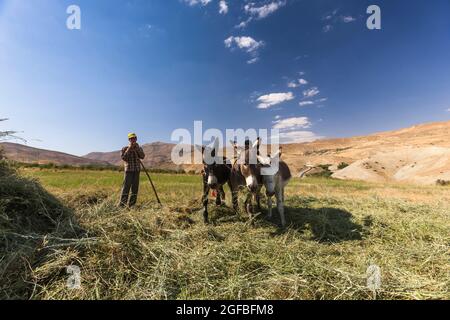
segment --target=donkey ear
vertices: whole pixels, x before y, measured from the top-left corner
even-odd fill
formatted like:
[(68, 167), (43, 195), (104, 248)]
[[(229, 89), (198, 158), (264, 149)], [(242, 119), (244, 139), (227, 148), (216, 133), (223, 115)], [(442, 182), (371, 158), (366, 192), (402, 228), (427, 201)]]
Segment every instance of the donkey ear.
[(230, 143), (233, 148), (236, 149), (239, 147), (237, 143), (237, 141), (230, 140)]
[(195, 149), (203, 154), (204, 152), (204, 148), (205, 150), (204, 146), (195, 145)]
[(271, 158), (269, 157), (263, 157), (259, 155), (257, 157), (259, 163), (261, 163), (263, 165), (270, 165), (271, 163)]
[(281, 150), (278, 150), (272, 157), (271, 155), (271, 159), (280, 158), (281, 158)]
[(255, 148), (259, 147), (261, 142), (261, 138), (259, 136), (255, 142), (254, 141), (253, 148)]
[(242, 149), (236, 147), (236, 159), (240, 159), (242, 154)]
[(219, 150), (219, 139), (216, 137), (213, 144), (213, 147), (216, 152)]
[(218, 154), (219, 150), (219, 140), (216, 136), (213, 143), (211, 148), (211, 146), (208, 147), (208, 151), (209, 151), (211, 156), (214, 157)]

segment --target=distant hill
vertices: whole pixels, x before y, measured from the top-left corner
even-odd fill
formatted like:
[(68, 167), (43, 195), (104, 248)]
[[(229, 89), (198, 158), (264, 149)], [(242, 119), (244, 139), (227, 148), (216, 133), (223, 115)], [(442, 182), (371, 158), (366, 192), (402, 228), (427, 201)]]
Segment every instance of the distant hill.
[(23, 163), (30, 163), (47, 164), (51, 163), (59, 165), (70, 165), (74, 166), (93, 165), (109, 165), (108, 162), (90, 159), (55, 151), (46, 150), (35, 148), (20, 144), (4, 142), (5, 143), (0, 143), (0, 147), (7, 159)]
[[(173, 170), (183, 170), (183, 168), (174, 164), (171, 160), (171, 154), (172, 150), (175, 145), (173, 144), (161, 142), (152, 143), (141, 145), (146, 155), (145, 159), (143, 161), (144, 165), (148, 166), (149, 168), (153, 168)], [(96, 152), (90, 153), (84, 156), (84, 158), (90, 159), (98, 161), (104, 161), (116, 165), (122, 165), (123, 163), (120, 156), (120, 150), (102, 153), (100, 152)]]
[[(434, 184), (438, 180), (450, 181), (450, 121), (417, 125), (409, 128), (356, 137), (335, 139), (326, 139), (308, 143), (298, 143), (283, 145), (283, 158), (289, 165), (294, 175), (298, 176), (310, 167), (317, 167), (318, 170), (313, 170), (309, 173), (320, 171), (325, 165), (329, 165), (334, 178), (381, 182), (388, 181), (409, 182), (423, 184)], [(13, 160), (25, 162), (68, 164), (76, 165), (87, 164), (105, 164), (122, 165), (119, 150), (105, 153), (95, 152), (82, 157), (78, 157), (62, 153), (37, 149), (10, 143), (2, 143), (7, 157)], [(150, 168), (155, 168), (172, 170), (201, 171), (202, 165), (187, 165), (177, 166), (171, 160), (171, 154), (174, 144), (161, 142), (142, 145), (146, 156), (144, 164)], [(346, 164), (339, 169), (339, 164)]]
[[(284, 145), (284, 160), (288, 162), (295, 173), (303, 170), (307, 164), (314, 166), (327, 164), (332, 165), (334, 178), (360, 180), (379, 182), (389, 181), (410, 182), (424, 184), (434, 184), (438, 179), (445, 180), (450, 180), (450, 121), (417, 125), (406, 129), (377, 133), (373, 135), (349, 138), (320, 140), (310, 143)], [(337, 166), (342, 162), (350, 165), (346, 168), (337, 171)]]

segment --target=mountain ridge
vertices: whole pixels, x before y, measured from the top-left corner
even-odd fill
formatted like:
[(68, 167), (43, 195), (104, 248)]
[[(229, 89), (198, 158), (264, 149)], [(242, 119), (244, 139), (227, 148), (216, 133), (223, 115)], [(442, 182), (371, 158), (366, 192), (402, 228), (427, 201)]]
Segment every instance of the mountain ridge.
[[(291, 168), (295, 176), (299, 176), (307, 168), (328, 165), (333, 173), (333, 177), (339, 179), (359, 179), (376, 182), (392, 181), (431, 184), (439, 180), (450, 180), (450, 121), (441, 121), (414, 125), (410, 127), (389, 131), (379, 132), (364, 136), (357, 136), (346, 138), (329, 138), (303, 143), (292, 143), (283, 145), (283, 159)], [(5, 151), (7, 157), (15, 161), (28, 162), (49, 163), (56, 159), (62, 164), (92, 164), (110, 164), (118, 166), (123, 165), (120, 156), (120, 150), (109, 152), (93, 152), (81, 157), (59, 152), (39, 149), (11, 143), (0, 143), (0, 146), (6, 145)], [(143, 163), (150, 168), (201, 172), (202, 165), (176, 165), (171, 160), (171, 153), (175, 144), (158, 141), (141, 145), (147, 155)], [(30, 148), (28, 152), (24, 152), (23, 147)], [(17, 146), (15, 152), (13, 146)]]

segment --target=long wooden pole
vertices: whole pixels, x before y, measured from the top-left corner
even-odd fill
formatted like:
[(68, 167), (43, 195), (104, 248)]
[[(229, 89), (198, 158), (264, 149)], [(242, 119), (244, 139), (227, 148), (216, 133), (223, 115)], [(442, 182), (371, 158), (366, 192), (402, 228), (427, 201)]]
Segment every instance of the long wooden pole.
[(160, 205), (162, 205), (162, 204), (157, 193), (156, 189), (150, 176), (146, 168), (136, 152), (136, 156), (140, 163), (150, 182), (152, 188), (155, 194), (157, 200)]

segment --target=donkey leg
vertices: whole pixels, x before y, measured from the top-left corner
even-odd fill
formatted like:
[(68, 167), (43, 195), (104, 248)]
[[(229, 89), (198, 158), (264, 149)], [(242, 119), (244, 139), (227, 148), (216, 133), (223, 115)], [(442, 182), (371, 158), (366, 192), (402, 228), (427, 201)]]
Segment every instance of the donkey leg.
[(259, 213), (260, 212), (262, 211), (261, 204), (261, 188), (258, 188), (258, 189), (255, 196), (257, 205), (257, 209)]
[(245, 205), (246, 213), (248, 214), (250, 219), (252, 218), (253, 209), (252, 206), (252, 200), (253, 196), (251, 193), (246, 196)]
[(272, 197), (268, 197), (267, 203), (268, 207), (268, 213), (266, 217), (267, 219), (271, 219), (272, 217)]
[(216, 200), (215, 202), (216, 206), (220, 206), (222, 202), (221, 200), (221, 196), (220, 189), (218, 189), (217, 192)]
[(204, 223), (208, 223), (209, 222), (208, 215), (208, 198), (210, 189), (207, 184), (204, 184), (203, 196), (202, 200), (204, 209), (203, 215), (204, 219)]
[(281, 224), (283, 228), (286, 226), (286, 222), (284, 210), (283, 195), (283, 190), (281, 189), (277, 192), (276, 196), (277, 200), (277, 207), (281, 220)]
[(233, 208), (235, 212), (235, 214), (238, 214), (239, 212), (238, 194), (238, 189), (230, 182), (228, 182), (229, 188), (231, 192), (232, 196), (232, 202)]
[(233, 209), (235, 213), (235, 214), (239, 214), (239, 204), (238, 191), (232, 191), (232, 199)]
[(219, 206), (222, 204), (222, 200), (225, 200), (225, 193), (223, 189), (223, 186), (220, 186), (217, 190), (216, 205)]

